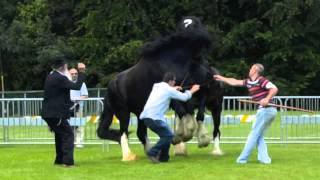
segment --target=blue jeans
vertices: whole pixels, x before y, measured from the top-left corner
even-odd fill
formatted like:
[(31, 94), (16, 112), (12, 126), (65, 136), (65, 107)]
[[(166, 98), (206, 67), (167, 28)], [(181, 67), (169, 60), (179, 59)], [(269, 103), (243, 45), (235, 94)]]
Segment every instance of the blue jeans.
[(271, 163), (271, 159), (268, 154), (267, 146), (264, 140), (264, 134), (267, 129), (271, 124), (275, 118), (277, 112), (276, 108), (272, 107), (265, 107), (267, 108), (262, 108), (258, 109), (256, 116), (256, 120), (252, 127), (252, 129), (247, 139), (245, 146), (237, 160), (237, 163), (242, 163), (240, 164), (246, 163), (251, 153), (255, 146), (257, 146), (258, 152), (258, 161), (265, 164), (269, 164)]
[(169, 127), (164, 121), (160, 120), (155, 120), (148, 118), (144, 118), (146, 119), (142, 119), (145, 125), (148, 127), (160, 137), (159, 141), (147, 152), (147, 155), (150, 156), (159, 157), (159, 161), (164, 162), (168, 161), (169, 159), (169, 153), (170, 145), (172, 141), (174, 135), (171, 131)]

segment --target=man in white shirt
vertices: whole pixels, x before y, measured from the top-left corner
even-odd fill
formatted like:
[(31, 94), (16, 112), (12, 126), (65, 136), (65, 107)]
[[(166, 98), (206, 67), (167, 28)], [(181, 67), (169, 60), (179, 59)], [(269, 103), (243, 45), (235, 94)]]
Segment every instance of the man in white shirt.
[[(74, 117), (82, 117), (83, 115), (83, 106), (84, 102), (80, 100), (82, 100), (88, 98), (88, 91), (85, 83), (83, 81), (83, 83), (80, 90), (70, 90), (70, 98), (73, 103), (74, 103), (70, 110)], [(77, 127), (79, 126), (73, 126), (75, 139), (75, 143), (76, 147), (81, 148), (83, 147), (84, 132), (84, 128), (83, 126)], [(75, 68), (71, 68), (69, 71), (70, 74), (73, 82), (77, 81), (78, 76), (78, 72)]]
[(148, 158), (154, 163), (165, 162), (169, 161), (169, 152), (170, 146), (173, 136), (174, 136), (169, 127), (166, 123), (164, 115), (169, 108), (170, 103), (171, 99), (185, 101), (189, 100), (192, 96), (192, 94), (196, 92), (200, 89), (200, 85), (193, 85), (191, 89), (184, 92), (185, 93), (179, 92), (182, 88), (175, 85), (176, 76), (172, 73), (166, 73), (163, 78), (163, 82), (157, 83), (154, 84), (152, 90), (141, 114), (140, 115), (140, 120), (142, 120), (146, 126), (150, 128), (154, 132), (159, 135), (160, 139), (147, 153)]

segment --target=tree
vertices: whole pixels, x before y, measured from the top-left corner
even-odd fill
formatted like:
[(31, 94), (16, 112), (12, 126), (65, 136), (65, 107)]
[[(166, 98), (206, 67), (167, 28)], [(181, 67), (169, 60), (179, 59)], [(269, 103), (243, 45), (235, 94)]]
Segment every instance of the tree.
[[(88, 65), (88, 87), (105, 87), (109, 80), (117, 73), (124, 70), (137, 62), (139, 49), (144, 43), (158, 37), (167, 35), (175, 31), (176, 24), (182, 17), (191, 15), (200, 17), (214, 37), (214, 49), (206, 58), (211, 65), (219, 69), (222, 74), (239, 78), (246, 78), (249, 67), (255, 62), (259, 62), (265, 65), (267, 71), (266, 75), (279, 86), (280, 95), (307, 95), (319, 94), (317, 82), (320, 75), (319, 61), (320, 25), (319, 18), (320, 1), (316, 0), (224, 0), (210, 1), (204, 0), (190, 1), (182, 0), (172, 1), (126, 0), (119, 1), (109, 0), (92, 1), (88, 0), (71, 1), (53, 0), (2, 0), (0, 4), (1, 8), (0, 15), (0, 57), (4, 72), (7, 89), (15, 90), (32, 89), (42, 89), (44, 79), (50, 70), (47, 59), (57, 53), (66, 54), (71, 60), (71, 65), (78, 61), (82, 61)], [(243, 91), (227, 88), (227, 94), (238, 95), (244, 95)], [(29, 77), (33, 77), (33, 81), (29, 81)]]

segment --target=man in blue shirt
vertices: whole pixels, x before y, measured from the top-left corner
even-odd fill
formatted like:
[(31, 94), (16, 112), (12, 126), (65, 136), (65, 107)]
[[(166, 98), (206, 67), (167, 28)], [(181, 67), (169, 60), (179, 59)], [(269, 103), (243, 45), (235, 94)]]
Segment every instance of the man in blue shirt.
[[(72, 115), (70, 116), (81, 118), (83, 117), (83, 111), (84, 101), (80, 101), (88, 98), (88, 91), (85, 82), (83, 82), (83, 83), (80, 90), (70, 90), (70, 98), (73, 103), (73, 104), (70, 110)], [(79, 148), (83, 148), (84, 146), (84, 126), (72, 126), (72, 128), (74, 131), (74, 142), (76, 147)], [(78, 73), (77, 69), (73, 68), (72, 67), (69, 71), (70, 74), (73, 82), (76, 82), (78, 77)]]
[(163, 82), (157, 83), (154, 84), (152, 90), (141, 114), (140, 115), (140, 120), (142, 120), (146, 126), (150, 128), (154, 132), (159, 135), (160, 139), (147, 153), (148, 157), (153, 163), (166, 162), (169, 160), (169, 152), (170, 146), (173, 136), (174, 136), (169, 127), (166, 123), (164, 115), (169, 108), (170, 103), (171, 99), (185, 101), (189, 100), (192, 96), (192, 94), (196, 92), (200, 89), (200, 85), (193, 85), (191, 89), (184, 92), (185, 93), (179, 92), (182, 88), (178, 86), (175, 86), (175, 75), (172, 73), (166, 73), (163, 78)]

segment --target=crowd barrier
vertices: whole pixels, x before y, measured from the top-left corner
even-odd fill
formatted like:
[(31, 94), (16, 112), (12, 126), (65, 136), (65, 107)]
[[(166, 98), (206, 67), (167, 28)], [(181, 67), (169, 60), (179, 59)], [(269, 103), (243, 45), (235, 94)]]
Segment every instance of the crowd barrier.
[[(0, 136), (0, 144), (42, 144), (53, 143), (53, 135), (49, 130), (46, 123), (41, 119), (40, 115), (42, 104), (42, 98), (4, 98), (0, 100)], [(277, 104), (302, 108), (315, 111), (314, 114), (290, 110), (282, 108), (278, 108), (279, 112), (276, 119), (268, 130), (265, 135), (267, 142), (272, 143), (320, 143), (320, 116), (319, 109), (320, 97), (316, 96), (278, 96), (273, 99)], [(238, 99), (248, 99), (249, 97), (230, 96), (223, 99), (223, 110), (221, 116), (221, 143), (244, 143), (253, 123), (255, 122), (256, 105), (239, 102)], [(96, 129), (99, 116), (103, 109), (103, 98), (89, 98), (83, 101), (82, 113), (81, 117), (72, 117), (69, 123), (73, 126), (84, 127), (84, 144), (101, 144), (106, 142), (96, 137)], [(133, 114), (130, 120), (130, 131), (133, 131), (130, 136), (130, 143), (139, 143), (135, 133), (137, 125), (137, 119)], [(213, 124), (210, 112), (206, 113), (204, 121), (209, 132), (212, 134)], [(174, 116), (173, 112), (169, 112), (166, 118), (167, 123), (173, 128), (174, 126)], [(115, 116), (112, 126), (115, 128), (120, 128)], [(153, 139), (157, 139), (156, 135), (151, 132), (148, 134)], [(191, 143), (196, 143), (196, 138), (193, 138)]]

